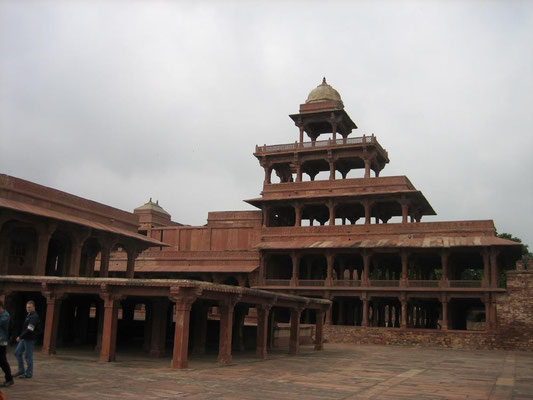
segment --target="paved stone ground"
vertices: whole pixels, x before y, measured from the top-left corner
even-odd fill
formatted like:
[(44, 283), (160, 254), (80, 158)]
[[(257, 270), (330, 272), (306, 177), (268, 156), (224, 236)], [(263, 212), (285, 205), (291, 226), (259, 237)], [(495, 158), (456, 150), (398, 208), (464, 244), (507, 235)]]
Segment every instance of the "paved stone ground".
[[(115, 363), (99, 363), (94, 352), (79, 350), (60, 350), (57, 356), (45, 356), (36, 352), (34, 377), (30, 380), (17, 379), (15, 385), (3, 390), (9, 400), (128, 399), (276, 399), (475, 399), (533, 399), (533, 353), (504, 351), (471, 351), (409, 347), (326, 344), (324, 352), (314, 352), (311, 347), (303, 347), (300, 356), (289, 356), (281, 351), (274, 352), (268, 361), (258, 361), (249, 353), (234, 357), (234, 363), (229, 366), (217, 366), (215, 354), (192, 358), (188, 370), (173, 370), (169, 368), (170, 358), (152, 359), (139, 354), (119, 352)], [(15, 368), (15, 361), (10, 351), (10, 363)]]

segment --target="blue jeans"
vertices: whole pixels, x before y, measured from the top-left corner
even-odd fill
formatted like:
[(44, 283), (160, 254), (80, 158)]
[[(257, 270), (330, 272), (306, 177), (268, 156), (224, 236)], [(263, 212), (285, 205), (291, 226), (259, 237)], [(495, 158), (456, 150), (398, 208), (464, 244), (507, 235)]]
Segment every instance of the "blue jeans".
[(24, 365), (22, 356), (25, 351), (25, 356), (27, 367), (25, 373), (26, 376), (31, 377), (33, 373), (33, 352), (35, 340), (29, 340), (21, 339), (18, 343), (15, 350), (15, 356), (18, 362), (18, 372), (24, 375)]

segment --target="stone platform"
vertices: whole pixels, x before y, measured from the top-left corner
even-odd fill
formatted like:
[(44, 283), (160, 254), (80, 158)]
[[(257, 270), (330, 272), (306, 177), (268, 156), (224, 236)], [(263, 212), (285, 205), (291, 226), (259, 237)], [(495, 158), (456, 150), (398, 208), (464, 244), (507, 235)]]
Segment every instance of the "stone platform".
[[(8, 400), (129, 399), (276, 399), (440, 399), (533, 399), (533, 353), (516, 351), (473, 351), (393, 346), (326, 344), (324, 351), (314, 352), (311, 346), (302, 346), (300, 356), (288, 356), (286, 350), (273, 351), (267, 361), (257, 361), (252, 353), (234, 354), (234, 364), (220, 367), (216, 362), (216, 354), (192, 357), (187, 370), (170, 370), (170, 357), (155, 359), (137, 353), (117, 351), (117, 363), (99, 362), (96, 354), (90, 351), (58, 349), (58, 355), (48, 356), (36, 352), (34, 377), (30, 380), (17, 379), (15, 385), (3, 390)], [(10, 347), (8, 357), (14, 372), (17, 367)]]

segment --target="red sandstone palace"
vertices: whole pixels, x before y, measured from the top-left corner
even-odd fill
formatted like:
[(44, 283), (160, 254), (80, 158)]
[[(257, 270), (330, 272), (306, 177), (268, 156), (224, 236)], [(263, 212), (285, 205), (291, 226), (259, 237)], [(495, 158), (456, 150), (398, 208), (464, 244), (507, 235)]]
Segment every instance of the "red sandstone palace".
[(117, 346), (138, 345), (154, 357), (173, 349), (173, 367), (186, 367), (189, 354), (217, 350), (219, 362), (231, 362), (232, 351), (254, 348), (258, 357), (266, 358), (268, 346), (287, 345), (294, 355), (303, 340), (313, 340), (318, 351), (324, 340), (363, 343), (430, 343), (448, 346), (533, 348), (530, 332), (533, 303), (530, 291), (533, 271), (523, 268), (513, 270), (522, 250), (519, 244), (496, 237), (493, 221), (421, 222), (424, 216), (436, 214), (424, 196), (405, 176), (379, 176), (390, 158), (375, 136), (350, 136), (357, 127), (345, 110), (339, 93), (324, 81), (309, 96), (298, 112), (290, 116), (300, 131), (297, 141), (285, 144), (257, 146), (254, 153), (265, 173), (261, 197), (247, 200), (257, 211), (209, 212), (207, 226), (189, 226), (174, 222), (165, 210), (151, 201), (130, 213), (6, 175), (0, 175), (0, 292), (17, 325), (23, 322), (25, 300), (34, 299), (45, 322), (43, 352), (53, 354), (58, 346), (95, 346), (102, 361), (114, 360)]

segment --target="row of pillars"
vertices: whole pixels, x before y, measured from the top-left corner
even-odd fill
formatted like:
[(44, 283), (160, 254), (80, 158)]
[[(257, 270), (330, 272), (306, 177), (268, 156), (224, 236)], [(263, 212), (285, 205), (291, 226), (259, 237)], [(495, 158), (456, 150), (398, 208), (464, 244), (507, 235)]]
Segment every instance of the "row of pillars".
[[(198, 289), (186, 290), (181, 288), (174, 290), (169, 299), (175, 304), (174, 317), (175, 325), (173, 354), (171, 368), (187, 368), (188, 362), (190, 315), (193, 303), (198, 299), (202, 291)], [(99, 360), (108, 362), (116, 359), (117, 326), (118, 322), (118, 310), (122, 296), (116, 294), (103, 292), (99, 295), (103, 302), (103, 313), (99, 320), (97, 347), (100, 351)], [(235, 333), (242, 335), (242, 332), (233, 332), (234, 323), (235, 306), (239, 302), (240, 296), (228, 296), (219, 301), (220, 326), (219, 333), (219, 348), (218, 361), (223, 364), (228, 364), (232, 362), (232, 344), (235, 340)], [(58, 328), (60, 317), (60, 312), (63, 295), (48, 291), (44, 293), (47, 303), (47, 307), (42, 350), (44, 354), (56, 354)], [(147, 322), (145, 334), (150, 336), (150, 356), (159, 356), (163, 354), (165, 346), (168, 301), (161, 299), (154, 302), (150, 329)], [(272, 304), (258, 304), (257, 309), (257, 327), (256, 356), (263, 359), (267, 357), (268, 323)], [(194, 348), (193, 353), (204, 353), (207, 329), (207, 307), (204, 307), (196, 319)], [(300, 319), (303, 308), (291, 308), (291, 323), (289, 349), (289, 354), (298, 354), (300, 339)], [(324, 312), (317, 309), (316, 314), (315, 350), (323, 350), (323, 330)], [(244, 320), (244, 313), (235, 317), (240, 320), (236, 322), (239, 330)]]
[[(365, 224), (371, 224), (371, 213), (373, 201), (368, 199), (364, 199), (360, 201), (364, 209)], [(295, 226), (300, 227), (302, 223), (302, 217), (304, 205), (299, 202), (291, 204), (295, 212)], [(335, 211), (338, 204), (333, 200), (329, 200), (326, 202), (329, 212), (329, 225), (335, 225)], [(399, 200), (402, 212), (402, 223), (409, 223), (409, 202), (406, 200)], [(265, 205), (263, 207), (263, 226), (267, 227), (273, 207)], [(422, 218), (421, 213), (411, 213), (411, 222), (420, 222)], [(381, 217), (375, 217), (375, 222), (379, 223), (380, 218), (385, 223), (389, 220), (391, 216), (387, 217), (383, 216)], [(346, 218), (343, 218), (345, 224)], [(320, 221), (322, 224), (326, 221)], [(313, 221), (311, 218), (311, 225)]]
[[(498, 287), (499, 273), (498, 260), (499, 250), (495, 248), (484, 248), (482, 252), (484, 270), (482, 284), (483, 287)], [(360, 254), (363, 260), (363, 268), (361, 276), (361, 286), (370, 286), (369, 274), (372, 251), (364, 251)], [(441, 281), (441, 287), (449, 287), (448, 272), (448, 266), (450, 254), (450, 250), (445, 250), (440, 252), (442, 272)], [(299, 266), (302, 255), (295, 252), (290, 253), (292, 267), (291, 286), (298, 286)], [(335, 255), (328, 251), (325, 256), (327, 265), (325, 282), (325, 286), (331, 286), (333, 281), (333, 271)], [(401, 273), (400, 286), (404, 287), (408, 287), (407, 273), (409, 253), (406, 251), (400, 251), (400, 255), (402, 268)], [(263, 285), (266, 279), (266, 266), (268, 255), (262, 255), (260, 262), (260, 275)], [(341, 268), (341, 276), (343, 276), (343, 271)]]
[[(431, 324), (436, 325), (435, 315), (432, 315), (432, 308), (422, 304), (415, 304), (409, 303), (407, 297), (403, 296), (399, 298), (400, 308), (390, 302), (381, 302), (375, 299), (372, 300), (365, 297), (361, 297), (362, 307), (361, 327), (367, 327), (372, 326), (409, 328), (407, 327), (428, 328)], [(486, 330), (490, 329), (496, 326), (496, 307), (493, 299), (488, 294), (481, 299), (485, 305), (486, 325)], [(350, 310), (346, 313), (344, 301), (338, 299), (338, 311), (336, 324), (341, 325), (352, 322), (354, 325), (357, 318), (354, 314), (360, 310)], [(441, 314), (442, 330), (448, 330), (448, 323), (449, 319), (448, 306), (450, 299), (447, 295), (440, 298), (441, 308)], [(326, 320), (328, 324), (333, 324), (331, 310), (326, 313)]]
[[(275, 168), (271, 165), (263, 166), (265, 173), (264, 184), (270, 184), (273, 182), (271, 180), (272, 172)], [(335, 173), (336, 169), (334, 160), (332, 158), (328, 158), (329, 168), (329, 180), (335, 180)], [(296, 163), (296, 182), (303, 182), (303, 167), (300, 163)], [(365, 165), (365, 169), (364, 178), (370, 178), (371, 164), (372, 160), (367, 158), (363, 160)], [(308, 173), (311, 181), (314, 181), (315, 177), (318, 172), (314, 173)], [(350, 171), (341, 171), (342, 178), (346, 180), (347, 173)], [(375, 176), (379, 178), (379, 170), (375, 170)]]

